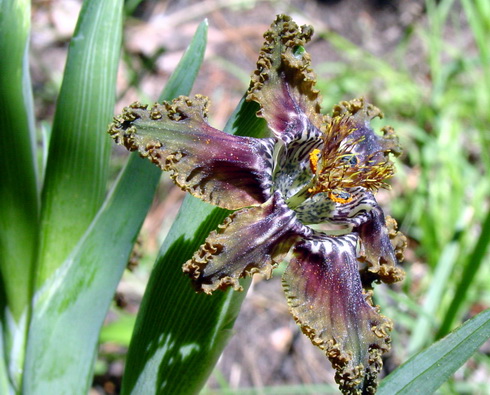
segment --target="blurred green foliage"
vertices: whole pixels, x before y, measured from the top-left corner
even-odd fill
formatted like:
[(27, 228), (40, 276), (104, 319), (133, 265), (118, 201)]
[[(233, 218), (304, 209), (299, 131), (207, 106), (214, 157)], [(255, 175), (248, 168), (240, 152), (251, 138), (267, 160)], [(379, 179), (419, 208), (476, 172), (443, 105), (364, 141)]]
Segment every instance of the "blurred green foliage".
[[(426, 18), (409, 26), (391, 56), (381, 59), (331, 31), (316, 31), (319, 36), (333, 46), (341, 57), (341, 61), (317, 63), (318, 86), (323, 95), (325, 110), (340, 101), (363, 95), (385, 112), (387, 120), (398, 132), (405, 153), (397, 161), (398, 172), (392, 183), (388, 208), (410, 240), (405, 266), (407, 277), (403, 284), (379, 289), (376, 300), (385, 314), (394, 319), (396, 326), (393, 336), (393, 358), (415, 366), (421, 355), (446, 363), (437, 350), (457, 351), (461, 344), (451, 345), (455, 334), (464, 334), (472, 347), (478, 347), (478, 341), (488, 336), (488, 311), (478, 316), (439, 343), (433, 343), (490, 304), (488, 246), (490, 242), (490, 178), (487, 173), (490, 166), (490, 110), (490, 3), (485, 0), (426, 0)], [(88, 16), (98, 14), (94, 1), (86, 1), (80, 24), (81, 35), (72, 44), (73, 55), (97, 64), (73, 68), (64, 84), (82, 81), (80, 88), (66, 88), (54, 126), (42, 125), (56, 139), (47, 171), (37, 169), (34, 122), (26, 46), (29, 29), (30, 8), (27, 1), (0, 2), (0, 48), (11, 56), (0, 64), (0, 103), (3, 110), (0, 125), (3, 146), (0, 161), (3, 176), (0, 186), (0, 252), (0, 305), (4, 310), (0, 335), (0, 392), (21, 392), (21, 371), (27, 339), (38, 348), (27, 354), (26, 377), (32, 377), (38, 357), (57, 324), (65, 319), (73, 324), (70, 317), (46, 322), (45, 312), (61, 303), (63, 309), (82, 294), (71, 295), (67, 288), (72, 283), (80, 285), (92, 273), (85, 273), (84, 268), (93, 268), (96, 257), (104, 257), (97, 233), (114, 226), (111, 213), (120, 212), (114, 200), (129, 211), (131, 204), (120, 203), (127, 194), (116, 191), (101, 208), (103, 192), (107, 187), (107, 141), (99, 141), (99, 152), (90, 152), (91, 165), (98, 169), (79, 175), (86, 185), (98, 184), (93, 188), (80, 188), (88, 193), (90, 210), (78, 205), (75, 198), (63, 199), (72, 205), (54, 216), (45, 212), (59, 210), (54, 194), (70, 193), (63, 186), (66, 166), (58, 158), (62, 156), (68, 164), (73, 156), (60, 146), (68, 125), (72, 125), (71, 142), (74, 151), (82, 150), (76, 139), (85, 133), (78, 127), (79, 101), (88, 105), (92, 100), (76, 93), (93, 87), (92, 95), (100, 99), (97, 89), (104, 90), (104, 108), (98, 116), (99, 129), (110, 120), (114, 98), (115, 72), (119, 50), (117, 29), (121, 28), (122, 1), (106, 2), (114, 7), (100, 11), (113, 16), (113, 41), (96, 31), (102, 26)], [(87, 335), (88, 353), (86, 359), (92, 361), (100, 325), (140, 224), (134, 219), (132, 231), (127, 234), (124, 248), (114, 246), (120, 253), (116, 272), (103, 274), (97, 288), (105, 297), (92, 318), (78, 317), (81, 323), (91, 322), (91, 332)], [(473, 367), (463, 366), (457, 380), (451, 378), (439, 391), (449, 394), (484, 392), (488, 389), (473, 381), (474, 366), (490, 371), (490, 356), (480, 351), (473, 356)], [(222, 390), (214, 393), (240, 394), (271, 393), (291, 394), (328, 393), (335, 389), (327, 385), (310, 386), (304, 385), (232, 391), (224, 378), (215, 373)], [(45, 260), (45, 267), (36, 267), (36, 247), (43, 227), (52, 229), (51, 216), (63, 228), (63, 222), (75, 222), (77, 232), (53, 231), (49, 247), (59, 257)], [(104, 328), (100, 341), (128, 346), (134, 327), (134, 316), (119, 312), (119, 320)], [(86, 56), (90, 48), (76, 54), (77, 47), (89, 31), (93, 31), (94, 43), (111, 63), (110, 74), (91, 74), (104, 59)], [(159, 174), (132, 159), (126, 171), (125, 188), (132, 184), (131, 171), (151, 175), (151, 184), (156, 184)], [(186, 79), (186, 86), (172, 85), (170, 95), (190, 91), (194, 75)], [(150, 203), (152, 185), (141, 199), (140, 221)], [(79, 151), (72, 173), (77, 175), (88, 159)], [(126, 14), (131, 15), (142, 1), (132, 0), (124, 3)], [(81, 379), (86, 387), (90, 384), (92, 367), (87, 365)], [(40, 204), (43, 172), (46, 179), (43, 202), (52, 200), (51, 208)], [(147, 70), (134, 70), (131, 84), (136, 85)], [(196, 73), (201, 60), (197, 55), (186, 64)], [(32, 331), (28, 339), (29, 323), (33, 320), (43, 330)], [(67, 362), (43, 354), (52, 364), (61, 366)], [(80, 213), (70, 218), (75, 209), (91, 213), (79, 222)], [(75, 274), (68, 282), (55, 281), (68, 273)], [(234, 67), (233, 72), (242, 77), (249, 72)], [(61, 267), (68, 270), (51, 278), (52, 273)], [(48, 145), (45, 140), (43, 160), (47, 163)], [(416, 51), (417, 67), (408, 61)], [(86, 297), (85, 306), (92, 310), (92, 299)], [(28, 393), (33, 383), (25, 382), (24, 393)], [(52, 289), (46, 286), (46, 279), (56, 282)], [(88, 266), (76, 268), (74, 262), (85, 262)], [(449, 366), (451, 374), (462, 360)], [(24, 267), (11, 264), (16, 258)], [(156, 61), (156, 57), (149, 60), (148, 69)], [(129, 53), (122, 54), (129, 66)], [(451, 39), (446, 36), (447, 28), (452, 30)], [(97, 130), (91, 135), (97, 140), (100, 136)], [(83, 78), (91, 77), (91, 83), (84, 83)], [(230, 66), (223, 58), (220, 63)], [(105, 89), (97, 78), (106, 83)]]

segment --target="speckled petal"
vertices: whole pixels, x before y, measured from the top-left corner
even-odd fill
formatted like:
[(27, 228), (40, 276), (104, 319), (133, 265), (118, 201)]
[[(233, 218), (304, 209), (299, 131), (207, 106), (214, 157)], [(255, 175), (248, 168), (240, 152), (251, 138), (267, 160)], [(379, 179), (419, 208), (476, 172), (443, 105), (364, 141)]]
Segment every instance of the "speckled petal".
[(260, 273), (269, 278), (271, 274), (273, 267), (283, 259), (297, 238), (296, 229), (301, 226), (296, 220), (294, 212), (287, 207), (277, 191), (267, 202), (260, 206), (243, 209), (231, 214), (218, 229), (210, 234), (205, 242), (189, 261), (185, 264), (183, 270), (192, 277), (197, 290), (210, 293), (217, 289), (224, 289), (231, 285), (235, 290), (241, 290), (239, 278), (256, 273)]
[(283, 277), (283, 283), (291, 312), (313, 344), (325, 351), (336, 371), (336, 380), (344, 394), (365, 394), (374, 393), (376, 388), (376, 378), (382, 367), (381, 355), (389, 349), (389, 332), (392, 328), (391, 321), (379, 314), (379, 309), (372, 306), (370, 294), (363, 292), (356, 255), (357, 236), (352, 234), (337, 237), (319, 236), (315, 238), (311, 237), (295, 246), (292, 259)]
[(317, 224), (329, 222), (332, 216), (332, 213), (335, 209), (336, 203), (331, 200), (326, 192), (320, 192), (308, 198), (297, 207), (295, 209), (298, 219), (304, 224)]
[(276, 162), (273, 177), (274, 188), (280, 190), (287, 201), (293, 196), (301, 200), (304, 199), (300, 191), (307, 192), (307, 187), (313, 177), (313, 173), (310, 166), (310, 155), (311, 151), (320, 146), (322, 142), (321, 137), (321, 132), (310, 124), (310, 127), (306, 128), (302, 133), (296, 133), (288, 144), (282, 144), (280, 141), (276, 146)]
[(378, 206), (373, 194), (367, 191), (363, 188), (351, 188), (343, 192), (349, 201), (346, 203), (339, 203), (331, 200), (328, 193), (319, 193), (307, 199), (299, 206), (295, 210), (300, 221), (305, 224), (317, 224), (325, 222), (337, 225), (342, 225), (348, 227), (358, 226), (370, 219), (369, 213), (373, 208)]
[(345, 225), (358, 226), (365, 222), (370, 218), (369, 213), (373, 208), (378, 207), (378, 205), (373, 194), (367, 191), (363, 188), (353, 188), (345, 191), (349, 196), (350, 201), (346, 203), (339, 203), (335, 202), (335, 206), (331, 212), (328, 222), (340, 225)]
[(397, 266), (398, 261), (403, 260), (403, 252), (406, 246), (406, 238), (402, 233), (397, 231), (396, 221), (390, 217), (385, 218), (380, 207), (376, 206), (369, 214), (369, 220), (364, 223), (354, 230), (359, 233), (362, 248), (360, 259), (368, 264), (363, 273), (363, 280), (366, 286), (370, 286), (371, 282), (376, 280), (380, 280), (386, 283), (393, 283), (403, 280), (404, 276), (403, 270)]
[(271, 195), (271, 183), (273, 139), (257, 139), (230, 135), (213, 128), (206, 123), (206, 116), (208, 103), (205, 97), (198, 95), (192, 100), (186, 97), (180, 97), (171, 103), (165, 102), (148, 107), (136, 103), (124, 109), (123, 115), (117, 116), (109, 128), (109, 132), (116, 141), (132, 151), (138, 150), (141, 156), (148, 158), (164, 170), (169, 170), (175, 183), (195, 196), (223, 208), (236, 209), (264, 203)]
[(264, 36), (265, 42), (260, 53), (256, 70), (253, 75), (247, 98), (258, 102), (261, 108), (258, 114), (266, 119), (270, 128), (277, 137), (287, 141), (296, 133), (302, 133), (311, 122), (316, 128), (320, 129), (324, 122), (324, 117), (320, 113), (320, 105), (321, 101), (318, 90), (314, 88), (316, 76), (312, 70), (310, 57), (303, 47), (310, 39), (314, 29), (310, 26), (304, 26), (300, 27), (287, 16), (279, 15)]

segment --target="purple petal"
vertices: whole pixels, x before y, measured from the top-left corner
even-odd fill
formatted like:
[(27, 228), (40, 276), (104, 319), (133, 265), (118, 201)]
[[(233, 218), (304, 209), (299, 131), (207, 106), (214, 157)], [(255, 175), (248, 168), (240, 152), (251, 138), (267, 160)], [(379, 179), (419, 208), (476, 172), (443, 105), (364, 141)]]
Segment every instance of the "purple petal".
[(218, 229), (210, 234), (205, 242), (189, 261), (185, 264), (183, 270), (193, 278), (198, 291), (210, 293), (217, 289), (224, 289), (231, 285), (235, 290), (241, 290), (238, 279), (258, 272), (269, 278), (274, 266), (282, 260), (289, 250), (297, 237), (295, 229), (301, 225), (297, 223), (294, 213), (285, 204), (277, 191), (267, 202), (260, 206), (243, 209), (231, 214)]
[(261, 108), (258, 114), (266, 119), (270, 128), (276, 136), (287, 141), (292, 136), (314, 126), (320, 130), (325, 118), (320, 114), (320, 102), (319, 91), (314, 88), (316, 76), (312, 70), (310, 57), (303, 47), (310, 39), (313, 32), (311, 26), (304, 26), (300, 27), (287, 16), (279, 15), (264, 36), (266, 40), (261, 50), (257, 64), (257, 69), (253, 75), (247, 98), (258, 102)]
[(352, 234), (338, 237), (323, 236), (309, 239), (296, 245), (292, 259), (283, 277), (283, 282), (291, 312), (313, 344), (325, 351), (336, 371), (336, 380), (344, 393), (374, 393), (376, 386), (376, 378), (382, 366), (381, 355), (389, 349), (389, 332), (392, 328), (391, 322), (385, 317), (379, 314), (377, 306), (373, 308), (370, 293), (363, 293), (356, 254), (357, 235)]
[(361, 251), (360, 260), (367, 263), (367, 267), (363, 272), (363, 280), (368, 284), (375, 280), (380, 280), (386, 283), (400, 282), (404, 276), (403, 270), (396, 265), (403, 259), (403, 252), (406, 246), (406, 239), (404, 235), (396, 230), (396, 221), (390, 217), (385, 221), (384, 214), (375, 199), (373, 194), (361, 188), (346, 190), (349, 195), (350, 201), (344, 204), (336, 203), (330, 200), (326, 193), (320, 193), (308, 199), (301, 205), (295, 209), (298, 220), (305, 224), (311, 223), (316, 224), (325, 222), (350, 227), (359, 234), (361, 243)]
[(198, 95), (193, 99), (180, 97), (171, 103), (156, 104), (150, 108), (136, 103), (126, 108), (121, 116), (117, 117), (108, 131), (116, 141), (132, 151), (138, 150), (141, 156), (148, 158), (164, 170), (169, 170), (176, 184), (193, 195), (222, 208), (235, 209), (264, 203), (270, 196), (273, 140), (234, 136), (213, 128), (206, 123), (207, 99)]

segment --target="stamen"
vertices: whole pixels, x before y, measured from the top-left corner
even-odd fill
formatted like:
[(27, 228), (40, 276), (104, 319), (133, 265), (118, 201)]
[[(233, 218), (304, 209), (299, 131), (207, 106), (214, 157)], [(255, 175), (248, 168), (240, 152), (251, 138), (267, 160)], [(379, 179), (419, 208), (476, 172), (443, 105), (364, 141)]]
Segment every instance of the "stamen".
[(319, 149), (315, 148), (310, 152), (309, 157), (310, 163), (310, 167), (313, 173), (315, 173), (317, 172), (317, 168), (318, 160), (319, 160), (321, 156), (321, 152)]
[(394, 170), (392, 162), (386, 160), (382, 161), (379, 157), (386, 157), (383, 151), (375, 152), (366, 157), (359, 156), (356, 152), (356, 146), (363, 143), (365, 136), (353, 137), (352, 134), (357, 130), (355, 122), (350, 114), (343, 114), (333, 118), (325, 128), (323, 148), (312, 150), (309, 155), (310, 167), (313, 173), (312, 183), (308, 186), (308, 191), (312, 196), (321, 192), (326, 192), (332, 201), (343, 204), (348, 203), (351, 199), (350, 195), (346, 190), (350, 188), (361, 187), (371, 191), (375, 191), (383, 187), (387, 187), (385, 180), (393, 175)]

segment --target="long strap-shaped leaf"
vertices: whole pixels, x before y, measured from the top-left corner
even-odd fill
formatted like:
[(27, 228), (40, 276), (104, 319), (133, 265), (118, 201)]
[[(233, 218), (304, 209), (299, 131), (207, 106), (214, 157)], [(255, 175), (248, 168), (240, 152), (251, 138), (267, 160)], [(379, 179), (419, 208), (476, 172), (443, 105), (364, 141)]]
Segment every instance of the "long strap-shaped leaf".
[(103, 203), (106, 190), (110, 149), (110, 142), (103, 132), (112, 118), (115, 100), (115, 84), (121, 46), (123, 0), (84, 0), (74, 35), (71, 40), (61, 89), (57, 104), (51, 136), (42, 196), (41, 223), (41, 240), (36, 283), (38, 287), (60, 266), (85, 232)]
[[(92, 377), (91, 373), (100, 329), (142, 223), (151, 203), (161, 172), (147, 161), (132, 155), (113, 191), (82, 239), (69, 257), (36, 294), (24, 380), (24, 394), (86, 394)], [(169, 98), (181, 94), (188, 94), (202, 62), (206, 39), (207, 24), (203, 23), (199, 28), (189, 50), (180, 63), (163, 95)]]
[[(128, 354), (122, 390), (122, 394), (190, 394), (197, 393), (206, 381), (227, 341), (231, 335), (231, 330), (246, 292), (217, 292), (211, 296), (195, 293), (191, 286), (190, 281), (182, 272), (182, 263), (189, 259), (206, 237), (224, 218), (228, 212), (211, 206), (188, 195), (160, 251), (142, 302)], [(266, 123), (254, 115), (258, 109), (257, 104), (242, 102), (224, 130), (234, 133), (259, 137), (266, 134)], [(248, 288), (248, 281), (244, 288)]]
[(459, 367), (465, 363), (482, 344), (490, 338), (490, 310), (487, 310), (467, 321), (459, 328), (447, 336), (413, 357), (384, 379), (379, 387), (378, 395), (406, 394), (431, 394), (441, 386)]
[(0, 61), (0, 325), (0, 349), (2, 360), (0, 364), (0, 393), (7, 393), (9, 387), (18, 387), (23, 359), (23, 351), (26, 333), (26, 325), (31, 296), (31, 283), (37, 242), (39, 211), (34, 129), (31, 87), (28, 66), (28, 48), (30, 25), (30, 2), (26, 0), (0, 1), (0, 53), (3, 57)]
[(486, 215), (477, 241), (467, 259), (461, 277), (454, 293), (453, 299), (445, 315), (442, 323), (437, 334), (437, 337), (442, 337), (448, 333), (462, 306), (467, 299), (466, 295), (471, 288), (474, 280), (480, 272), (481, 265), (485, 261), (486, 253), (490, 244), (490, 209)]

